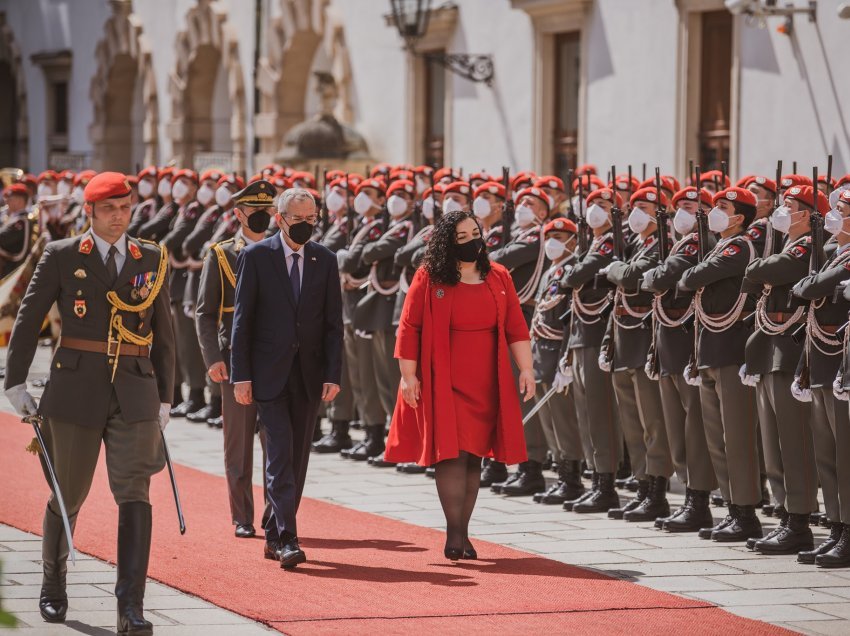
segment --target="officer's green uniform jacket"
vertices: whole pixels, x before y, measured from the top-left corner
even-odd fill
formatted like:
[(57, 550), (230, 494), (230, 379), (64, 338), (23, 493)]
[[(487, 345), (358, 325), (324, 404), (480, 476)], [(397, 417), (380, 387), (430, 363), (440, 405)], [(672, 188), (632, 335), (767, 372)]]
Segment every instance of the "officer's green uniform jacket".
[[(586, 254), (573, 267), (567, 274), (564, 281), (565, 285), (573, 289), (573, 297), (570, 320), (569, 349), (592, 347), (600, 347), (605, 334), (611, 310), (611, 304), (609, 300), (613, 295), (613, 288), (609, 281), (602, 277), (597, 278), (597, 274), (611, 263), (613, 258), (613, 235), (610, 230), (593, 239)], [(585, 313), (577, 304), (576, 299), (589, 310)], [(598, 315), (591, 315), (599, 311)]]
[(354, 328), (366, 332), (382, 331), (391, 329), (398, 285), (401, 269), (395, 265), (394, 258), (399, 249), (405, 245), (411, 237), (413, 226), (411, 220), (401, 219), (391, 223), (389, 229), (376, 240), (370, 242), (363, 247), (361, 261), (363, 265), (374, 269), (374, 278), (365, 296), (359, 301), (355, 310)]

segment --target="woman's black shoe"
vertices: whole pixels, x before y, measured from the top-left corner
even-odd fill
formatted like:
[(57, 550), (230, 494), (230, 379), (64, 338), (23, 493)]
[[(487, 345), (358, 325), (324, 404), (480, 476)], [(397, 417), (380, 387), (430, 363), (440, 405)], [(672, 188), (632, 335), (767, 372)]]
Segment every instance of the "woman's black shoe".
[(464, 550), (456, 548), (448, 548), (448, 547), (444, 549), (444, 557), (450, 560), (455, 561), (464, 558)]
[(462, 559), (467, 560), (477, 560), (478, 556), (476, 551), (469, 540), (466, 540), (466, 544), (462, 552)]

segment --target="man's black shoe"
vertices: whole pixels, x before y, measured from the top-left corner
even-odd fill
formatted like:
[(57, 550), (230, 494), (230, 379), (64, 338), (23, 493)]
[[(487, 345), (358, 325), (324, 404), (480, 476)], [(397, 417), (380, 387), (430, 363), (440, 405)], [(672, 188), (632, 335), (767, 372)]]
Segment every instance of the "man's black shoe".
[(306, 562), (306, 554), (301, 549), (297, 538), (292, 538), (282, 545), (281, 549), (280, 558), (281, 568), (288, 569), (292, 569), (298, 565)]
[(650, 483), (648, 479), (638, 480), (638, 488), (634, 497), (628, 500), (625, 504), (620, 507), (616, 507), (608, 510), (607, 514), (608, 518), (621, 520), (626, 512), (636, 509), (644, 500), (649, 495)]
[(313, 452), (320, 454), (338, 453), (341, 451), (351, 449), (353, 444), (349, 434), (349, 423), (346, 421), (332, 421), (332, 430), (318, 441), (312, 443), (311, 448)]
[(763, 536), (762, 528), (759, 520), (755, 513), (755, 507), (751, 505), (744, 506), (734, 505), (730, 505), (730, 514), (733, 520), (725, 527), (712, 532), (711, 537), (712, 541), (719, 542), (744, 542), (750, 538)]
[(250, 524), (237, 524), (235, 531), (235, 536), (238, 538), (252, 538), (257, 535), (254, 526)]
[(799, 552), (797, 558), (798, 562), (806, 564), (815, 564), (817, 556), (828, 552), (837, 545), (841, 537), (843, 530), (842, 524), (838, 522), (832, 522), (830, 528), (830, 533), (826, 539), (818, 546), (812, 550)]
[(579, 513), (592, 513), (605, 512), (609, 509), (619, 507), (620, 503), (619, 498), (614, 487), (614, 473), (601, 473), (598, 475), (599, 481), (598, 489), (589, 497), (580, 502), (574, 504), (572, 508), (572, 512)]
[(281, 543), (278, 541), (270, 541), (266, 540), (264, 547), (264, 558), (266, 559), (280, 561), (281, 553)]
[(505, 464), (489, 459), (485, 459), (480, 478), (480, 488), (488, 488), (497, 483), (505, 482), (508, 478), (508, 472)]
[(809, 515), (789, 513), (787, 523), (769, 538), (756, 541), (753, 550), (765, 554), (793, 554), (803, 551), (813, 551), (814, 543), (812, 532), (809, 526)]
[(688, 496), (685, 503), (680, 512), (664, 521), (662, 529), (668, 532), (697, 532), (713, 523), (713, 519), (709, 504), (709, 492), (688, 489)]
[(396, 471), (407, 474), (421, 474), (426, 472), (427, 467), (421, 466), (414, 462), (407, 462), (403, 463), (396, 464)]
[(846, 524), (842, 524), (842, 533), (840, 538), (836, 545), (826, 553), (816, 556), (815, 562), (818, 566), (826, 568), (838, 568), (850, 566), (850, 525)]
[(540, 462), (530, 460), (520, 465), (520, 473), (518, 479), (510, 483), (505, 483), (501, 489), (501, 494), (507, 496), (530, 496), (537, 492), (545, 489), (546, 483), (542, 473), (542, 466)]
[(377, 456), (369, 458), (368, 463), (372, 466), (378, 468), (382, 468), (395, 467), (397, 464), (393, 462), (386, 461), (384, 451)]

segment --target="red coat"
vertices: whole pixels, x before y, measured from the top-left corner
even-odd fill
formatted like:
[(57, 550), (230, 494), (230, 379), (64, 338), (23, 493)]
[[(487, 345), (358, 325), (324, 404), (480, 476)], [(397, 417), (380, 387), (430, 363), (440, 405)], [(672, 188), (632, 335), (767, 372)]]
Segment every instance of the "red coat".
[[(386, 460), (394, 462), (415, 462), (425, 466), (459, 456), (456, 436), (449, 434), (456, 429), (450, 370), (450, 328), (451, 310), (455, 287), (432, 282), (423, 267), (415, 275), (406, 298), (399, 327), (395, 353), (396, 358), (418, 361), (417, 374), (421, 383), (421, 399), (414, 410), (405, 402), (399, 389), (386, 449)], [(511, 277), (503, 266), (494, 263), (485, 281), (496, 300), (498, 333), (497, 371), (500, 406), (491, 456), (509, 465), (527, 460), (518, 388), (512, 372), (509, 344), (531, 339)], [(436, 431), (445, 431), (441, 438), (436, 439)], [(437, 430), (434, 425), (435, 420), (442, 424)], [(433, 370), (438, 370), (435, 381)]]

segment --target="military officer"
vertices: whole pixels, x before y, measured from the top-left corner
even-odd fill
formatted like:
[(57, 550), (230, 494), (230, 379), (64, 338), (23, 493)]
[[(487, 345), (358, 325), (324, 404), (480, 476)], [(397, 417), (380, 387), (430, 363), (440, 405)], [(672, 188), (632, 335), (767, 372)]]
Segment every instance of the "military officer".
[(20, 183), (13, 183), (3, 190), (6, 206), (6, 213), (0, 228), (0, 278), (3, 278), (16, 269), (23, 261), (29, 252), (31, 245), (32, 223), (27, 205), (29, 200), (29, 194), (26, 186)]
[(142, 226), (152, 219), (158, 210), (161, 204), (157, 191), (157, 184), (159, 171), (156, 166), (150, 165), (137, 174), (139, 202), (134, 208), (131, 222), (127, 232), (131, 236), (137, 236)]
[(486, 249), (491, 252), (502, 247), (503, 243), (502, 235), (504, 230), (503, 219), (505, 200), (505, 189), (503, 185), (494, 181), (488, 181), (483, 183), (474, 190), (473, 195), (472, 211), (481, 225), (483, 238), (485, 242)]
[[(160, 170), (158, 176), (157, 193), (161, 204), (157, 212), (147, 221), (141, 224), (137, 231), (137, 236), (146, 240), (159, 241), (168, 233), (179, 211), (180, 206), (176, 201), (173, 192), (173, 187), (175, 172), (171, 167)], [(187, 179), (191, 184), (193, 180)]]
[[(91, 219), (91, 232), (48, 244), (29, 285), (18, 314), (9, 347), (5, 381), (6, 393), (19, 415), (44, 415), (42, 431), (72, 525), (90, 489), (102, 442), (106, 447), (106, 463), (111, 491), (118, 506), (117, 582), (115, 588), (118, 610), (117, 633), (152, 634), (152, 626), (143, 616), (143, 601), (151, 538), (150, 477), (165, 467), (161, 430), (167, 423), (173, 383), (174, 349), (166, 275), (168, 263), (165, 249), (125, 236), (131, 215), (129, 186), (123, 174), (107, 172), (94, 176), (85, 189), (86, 213)], [(39, 604), (41, 615), (48, 622), (64, 622), (68, 605), (65, 583), (68, 548), (57, 502), (52, 496), (45, 511), (43, 545), (43, 581)], [(26, 380), (45, 317), (55, 302), (62, 317), (62, 333), (51, 364), (50, 379), (39, 406), (27, 391)]]
[(697, 361), (700, 380), (700, 400), (709, 451), (724, 500), (729, 501), (729, 514), (716, 526), (699, 530), (699, 537), (719, 541), (741, 541), (762, 536), (761, 524), (755, 514), (755, 505), (761, 501), (761, 491), (756, 438), (757, 418), (753, 387), (742, 383), (737, 373), (744, 361), (744, 349), (751, 330), (743, 318), (754, 309), (754, 301), (740, 290), (746, 268), (756, 256), (756, 249), (745, 233), (754, 216), (756, 200), (750, 191), (738, 188), (720, 190), (712, 199), (713, 207), (708, 216), (708, 229), (720, 235), (720, 239), (703, 261), (683, 273), (679, 287), (683, 291), (695, 292), (694, 305), (696, 319), (700, 327)]
[[(256, 404), (242, 405), (235, 401), (233, 385), (229, 383), (230, 347), (236, 279), (235, 275), (237, 258), (242, 248), (263, 239), (273, 211), (269, 194), (272, 185), (261, 179), (233, 195), (234, 212), (241, 226), (233, 238), (211, 245), (205, 258), (200, 280), (195, 321), (202, 354), (210, 378), (221, 386), (223, 414), (224, 458), (231, 514), (236, 537), (247, 538), (255, 536), (252, 478), (253, 474), (253, 441), (258, 422)], [(260, 440), (265, 454), (265, 436), (261, 429)]]

